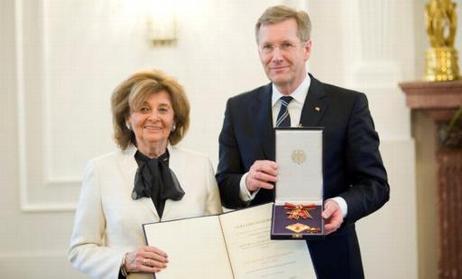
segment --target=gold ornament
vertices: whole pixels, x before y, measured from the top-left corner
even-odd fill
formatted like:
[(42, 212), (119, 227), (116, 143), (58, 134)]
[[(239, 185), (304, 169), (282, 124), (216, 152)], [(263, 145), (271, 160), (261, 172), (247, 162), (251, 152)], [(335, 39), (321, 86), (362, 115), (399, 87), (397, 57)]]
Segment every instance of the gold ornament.
[(431, 0), (426, 5), (425, 13), (426, 19), (426, 30), (431, 47), (426, 52), (425, 75), (425, 79), (429, 81), (447, 81), (459, 79), (458, 56), (457, 51), (454, 47), (457, 25), (456, 4), (449, 0)]

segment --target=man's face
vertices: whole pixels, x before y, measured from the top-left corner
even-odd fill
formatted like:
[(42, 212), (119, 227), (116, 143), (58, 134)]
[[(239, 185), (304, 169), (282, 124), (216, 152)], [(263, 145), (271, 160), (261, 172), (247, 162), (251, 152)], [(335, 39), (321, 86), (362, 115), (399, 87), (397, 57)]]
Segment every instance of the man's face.
[(303, 42), (297, 37), (297, 22), (293, 19), (289, 19), (278, 23), (262, 25), (258, 33), (258, 49), (261, 62), (268, 77), (278, 88), (284, 94), (289, 94), (298, 87), (305, 77), (305, 64), (310, 55), (311, 49), (311, 41)]

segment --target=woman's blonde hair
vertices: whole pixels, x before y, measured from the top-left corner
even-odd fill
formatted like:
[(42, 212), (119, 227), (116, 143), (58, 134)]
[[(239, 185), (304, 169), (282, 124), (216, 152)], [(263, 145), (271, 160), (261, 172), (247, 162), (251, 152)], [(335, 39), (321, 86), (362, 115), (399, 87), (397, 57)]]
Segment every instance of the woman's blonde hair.
[(135, 136), (132, 130), (127, 126), (127, 121), (131, 113), (148, 99), (151, 95), (164, 91), (169, 95), (174, 113), (174, 121), (176, 128), (170, 133), (169, 138), (170, 144), (174, 145), (181, 141), (189, 127), (189, 121), (190, 105), (183, 88), (175, 79), (158, 70), (144, 70), (134, 74), (117, 86), (113, 92), (111, 100), (111, 105), (113, 120), (114, 137), (115, 141), (120, 148), (124, 150), (131, 144), (136, 144)]

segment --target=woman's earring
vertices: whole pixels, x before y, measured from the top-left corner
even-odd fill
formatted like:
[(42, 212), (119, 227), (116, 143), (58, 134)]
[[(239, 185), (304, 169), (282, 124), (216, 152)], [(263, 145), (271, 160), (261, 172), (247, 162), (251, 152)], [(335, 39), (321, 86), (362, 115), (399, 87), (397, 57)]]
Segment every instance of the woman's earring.
[(175, 123), (172, 125), (171, 132), (174, 132), (176, 129), (176, 125)]
[(124, 123), (126, 124), (126, 128), (129, 130), (131, 130), (131, 126), (129, 122), (127, 121)]

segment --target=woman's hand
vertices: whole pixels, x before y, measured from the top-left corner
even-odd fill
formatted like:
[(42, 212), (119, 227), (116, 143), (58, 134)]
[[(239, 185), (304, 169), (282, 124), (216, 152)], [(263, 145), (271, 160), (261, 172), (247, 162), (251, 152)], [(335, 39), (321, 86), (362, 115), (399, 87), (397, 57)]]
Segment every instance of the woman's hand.
[(127, 253), (125, 257), (125, 264), (124, 266), (127, 272), (157, 273), (167, 267), (168, 257), (166, 253), (159, 249), (155, 247), (149, 246), (143, 246), (135, 251)]

